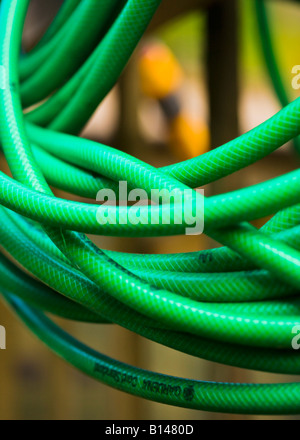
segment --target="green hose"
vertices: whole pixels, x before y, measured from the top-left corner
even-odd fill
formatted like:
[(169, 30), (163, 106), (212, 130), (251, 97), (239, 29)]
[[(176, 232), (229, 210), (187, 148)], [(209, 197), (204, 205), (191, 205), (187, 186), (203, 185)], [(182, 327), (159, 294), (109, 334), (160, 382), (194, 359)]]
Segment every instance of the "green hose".
[[(69, 319), (102, 324), (114, 323), (156, 342), (188, 354), (216, 362), (256, 370), (295, 375), (300, 373), (299, 355), (292, 348), (295, 327), (299, 326), (300, 248), (300, 169), (254, 186), (207, 198), (191, 190), (236, 172), (266, 156), (300, 134), (300, 99), (288, 104), (277, 114), (253, 130), (217, 149), (192, 160), (159, 169), (113, 148), (75, 136), (87, 122), (99, 104), (114, 85), (162, 0), (96, 1), (66, 1), (58, 16), (32, 53), (20, 56), (21, 38), (29, 0), (2, 0), (0, 22), (0, 62), (3, 72), (3, 86), (0, 90), (0, 135), (1, 145), (13, 177), (0, 173), (0, 244), (26, 273), (0, 255), (0, 290), (4, 298), (34, 333), (62, 358), (90, 376), (120, 390), (162, 403), (207, 411), (260, 414), (300, 414), (300, 383), (272, 384), (223, 384), (176, 378), (146, 371), (123, 364), (93, 351), (65, 333), (44, 315), (42, 311)], [(177, 223), (178, 206), (174, 203), (134, 208), (140, 222), (122, 224), (121, 220), (129, 220), (131, 208), (108, 206), (63, 200), (53, 196), (49, 184), (77, 195), (94, 199), (100, 189), (117, 190), (120, 181), (127, 181), (129, 189), (141, 188), (149, 196), (153, 189), (173, 191), (179, 196), (188, 190), (193, 194), (192, 201), (204, 203), (205, 233), (225, 246), (220, 248), (187, 254), (165, 255), (137, 255), (100, 250), (83, 233), (113, 236), (149, 237), (184, 234), (190, 222)], [(272, 219), (260, 230), (253, 227), (249, 222), (273, 214)], [(52, 93), (50, 97), (33, 111), (24, 113), (22, 105), (36, 104)], [(83, 31), (82, 43), (70, 54), (70, 47)], [(85, 29), (85, 18), (93, 16), (95, 28)], [(57, 73), (57, 65), (68, 54), (68, 65)], [(168, 225), (161, 221), (169, 210), (172, 214)], [(99, 223), (99, 214), (114, 222)], [(153, 214), (159, 215), (157, 224), (150, 221)], [(68, 35), (62, 40), (63, 31)]]
[[(275, 53), (274, 48), (272, 34), (269, 23), (267, 9), (266, 5), (265, 0), (255, 0), (255, 4), (257, 19), (258, 27), (264, 56), (267, 68), (275, 91), (282, 106), (286, 106), (290, 101), (288, 94), (285, 88), (280, 70), (277, 62)], [(300, 138), (296, 136), (293, 140), (296, 149), (299, 154), (300, 151)]]
[[(105, 24), (116, 7), (119, 0), (85, 0), (79, 4), (72, 18), (72, 24), (68, 26), (67, 33), (65, 30), (61, 38), (54, 48), (49, 46), (48, 56), (42, 63), (37, 70), (32, 73), (29, 78), (24, 81), (21, 86), (21, 96), (24, 107), (28, 107), (48, 97), (54, 91), (62, 85), (80, 66), (86, 57), (86, 52), (89, 53), (89, 49), (93, 47), (101, 35)], [(76, 41), (76, 45), (74, 48), (74, 41)]]

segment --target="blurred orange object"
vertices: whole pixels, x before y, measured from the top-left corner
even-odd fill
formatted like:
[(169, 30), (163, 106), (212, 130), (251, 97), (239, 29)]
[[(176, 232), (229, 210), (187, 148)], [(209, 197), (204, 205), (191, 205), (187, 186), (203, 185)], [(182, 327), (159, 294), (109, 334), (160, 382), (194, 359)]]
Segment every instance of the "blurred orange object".
[(184, 73), (179, 63), (174, 55), (165, 44), (158, 42), (147, 44), (144, 48), (141, 53), (139, 64), (139, 70), (142, 90), (145, 95), (150, 97), (159, 101), (164, 114), (169, 122), (169, 145), (172, 151), (179, 160), (186, 160), (202, 154), (209, 150), (210, 142), (210, 133), (207, 124), (200, 118), (192, 118), (188, 113), (183, 111), (179, 93), (181, 88), (184, 84)]
[(172, 120), (170, 124), (170, 146), (172, 150), (176, 155), (180, 161), (187, 160), (197, 156), (203, 154), (209, 150), (210, 142), (210, 133), (207, 124), (200, 120), (196, 121), (194, 120), (186, 114), (180, 114)]
[(168, 47), (161, 43), (150, 43), (143, 48), (142, 54), (140, 59), (139, 68), (143, 93), (155, 99), (162, 99), (178, 90), (183, 81), (183, 72), (176, 58)]

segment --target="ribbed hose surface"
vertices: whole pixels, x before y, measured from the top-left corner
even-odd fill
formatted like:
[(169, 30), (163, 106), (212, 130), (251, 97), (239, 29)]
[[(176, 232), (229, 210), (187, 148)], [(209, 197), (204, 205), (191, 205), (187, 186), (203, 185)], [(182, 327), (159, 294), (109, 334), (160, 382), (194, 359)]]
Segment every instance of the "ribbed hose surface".
[[(115, 323), (152, 340), (190, 355), (243, 368), (287, 374), (300, 374), (300, 355), (291, 348), (295, 326), (300, 326), (300, 302), (298, 296), (300, 284), (300, 169), (248, 188), (204, 199), (205, 232), (225, 247), (193, 253), (168, 255), (144, 255), (126, 254), (98, 249), (83, 233), (134, 237), (184, 234), (187, 224), (113, 224), (100, 225), (96, 218), (99, 210), (109, 218), (128, 218), (130, 208), (102, 206), (56, 199), (48, 184), (94, 200), (99, 190), (105, 188), (116, 190), (120, 181), (128, 181), (128, 188), (142, 188), (150, 195), (151, 189), (165, 189), (179, 193), (216, 181), (261, 159), (300, 134), (300, 99), (293, 102), (260, 126), (223, 146), (200, 157), (163, 168), (157, 169), (118, 150), (76, 136), (115, 83), (162, 0), (65, 0), (59, 14), (35, 49), (20, 58), (21, 36), (29, 0), (1, 0), (0, 59), (2, 75), (0, 94), (1, 145), (14, 179), (0, 173), (1, 247), (28, 272), (15, 267), (4, 255), (0, 255), (0, 289), (3, 296), (33, 332), (61, 357), (87, 374), (111, 386), (135, 395), (163, 403), (208, 411), (259, 414), (300, 414), (300, 384), (223, 384), (176, 378), (135, 368), (94, 352), (64, 332), (41, 312), (46, 312), (74, 320), (104, 324)], [(168, 208), (175, 211), (175, 206), (140, 207), (140, 218), (148, 220), (157, 211), (160, 221)], [(272, 219), (259, 231), (248, 222), (273, 214)], [(24, 116), (22, 106), (36, 104), (49, 97)], [(58, 69), (63, 59), (64, 68)]]

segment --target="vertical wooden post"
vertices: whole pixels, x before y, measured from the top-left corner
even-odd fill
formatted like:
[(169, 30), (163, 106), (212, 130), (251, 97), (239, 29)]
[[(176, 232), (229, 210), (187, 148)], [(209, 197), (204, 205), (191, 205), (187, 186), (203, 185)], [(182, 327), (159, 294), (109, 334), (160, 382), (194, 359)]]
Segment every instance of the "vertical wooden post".
[[(238, 68), (238, 11), (237, 0), (221, 0), (211, 4), (207, 7), (207, 68), (210, 114), (210, 124), (212, 148), (216, 148), (233, 139), (239, 136), (238, 110), (239, 87)], [(245, 373), (241, 373), (236, 369), (230, 367), (220, 366), (213, 364), (210, 372), (215, 376), (216, 380), (232, 381), (244, 381), (247, 377)], [(216, 192), (218, 188), (219, 183), (213, 183), (210, 188), (211, 192)], [(222, 415), (222, 419), (235, 419), (235, 416), (230, 416)], [(220, 418), (220, 415), (209, 414), (210, 419)]]
[(212, 138), (212, 147), (215, 148), (232, 139), (238, 136), (239, 132), (238, 127), (238, 16), (237, 0), (228, 0), (210, 4), (208, 8), (207, 41), (207, 66), (208, 82), (210, 105), (210, 119)]

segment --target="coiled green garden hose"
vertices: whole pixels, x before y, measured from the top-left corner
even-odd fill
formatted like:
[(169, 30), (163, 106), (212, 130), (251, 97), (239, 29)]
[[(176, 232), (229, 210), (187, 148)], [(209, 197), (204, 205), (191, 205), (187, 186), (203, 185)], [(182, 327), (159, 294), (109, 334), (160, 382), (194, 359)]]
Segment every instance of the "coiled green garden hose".
[[(43, 311), (70, 319), (104, 324), (115, 323), (152, 340), (191, 355), (237, 367), (289, 374), (300, 374), (300, 357), (292, 348), (295, 327), (300, 325), (299, 311), (300, 263), (300, 169), (255, 186), (204, 199), (205, 232), (225, 247), (195, 253), (170, 255), (136, 255), (100, 250), (82, 233), (117, 236), (154, 236), (183, 234), (188, 224), (177, 224), (173, 218), (170, 224), (120, 224), (98, 224), (97, 213), (120, 220), (128, 217), (129, 208), (101, 206), (58, 199), (50, 192), (49, 183), (78, 195), (96, 199), (97, 190), (105, 188), (116, 190), (120, 181), (127, 181), (130, 188), (141, 188), (149, 194), (153, 188), (181, 193), (217, 180), (261, 159), (300, 134), (300, 99), (293, 102), (260, 126), (223, 146), (200, 157), (161, 169), (157, 169), (120, 151), (76, 136), (116, 81), (162, 0), (99, 0), (65, 1), (59, 15), (34, 51), (20, 57), (22, 31), (29, 0), (1, 0), (0, 53), (1, 77), (0, 100), (0, 133), (1, 145), (14, 178), (0, 172), (0, 240), (2, 248), (35, 278), (13, 266), (4, 255), (0, 256), (0, 292), (33, 332), (60, 356), (87, 374), (113, 387), (141, 397), (168, 404), (207, 411), (260, 414), (300, 414), (300, 384), (223, 384), (176, 378), (135, 368), (94, 352), (64, 332), (44, 315)], [(139, 207), (140, 219), (148, 219), (155, 210), (160, 220), (167, 209), (176, 210), (174, 205)], [(273, 214), (272, 219), (259, 231), (248, 222)], [(69, 50), (71, 43), (74, 47), (62, 70), (54, 76), (58, 64)], [(95, 29), (86, 29), (86, 17), (94, 17)], [(40, 104), (33, 110), (23, 111), (22, 105)], [(84, 45), (72, 39), (84, 34)]]

